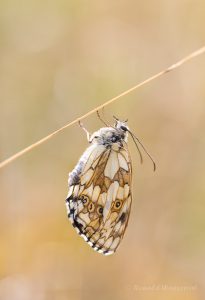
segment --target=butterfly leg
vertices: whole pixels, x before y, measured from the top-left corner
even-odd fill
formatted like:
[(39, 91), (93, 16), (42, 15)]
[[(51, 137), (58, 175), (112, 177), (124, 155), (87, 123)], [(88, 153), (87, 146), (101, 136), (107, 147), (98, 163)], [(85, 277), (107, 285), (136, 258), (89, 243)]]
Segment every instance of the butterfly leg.
[(87, 138), (88, 141), (90, 141), (91, 134), (89, 132), (84, 126), (80, 120), (79, 122), (78, 122), (80, 127), (85, 131)]
[[(98, 117), (103, 124), (107, 127), (110, 127), (110, 124), (109, 124), (104, 120), (103, 119), (100, 115), (99, 111), (97, 110), (96, 112)], [(104, 111), (104, 106), (103, 109)]]

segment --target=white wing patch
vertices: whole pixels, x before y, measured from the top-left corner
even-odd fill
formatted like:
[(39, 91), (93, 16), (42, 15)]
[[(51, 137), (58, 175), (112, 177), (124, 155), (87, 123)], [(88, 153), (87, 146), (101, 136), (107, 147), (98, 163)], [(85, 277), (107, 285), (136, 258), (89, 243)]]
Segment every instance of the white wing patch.
[(110, 155), (107, 162), (104, 173), (105, 176), (110, 178), (112, 180), (114, 177), (116, 173), (119, 169), (119, 163), (117, 157), (117, 153), (115, 151), (111, 151)]
[(123, 156), (123, 154), (122, 156), (119, 152), (118, 154), (119, 164), (120, 167), (127, 171), (128, 171), (128, 167), (129, 169), (128, 164), (127, 162)]

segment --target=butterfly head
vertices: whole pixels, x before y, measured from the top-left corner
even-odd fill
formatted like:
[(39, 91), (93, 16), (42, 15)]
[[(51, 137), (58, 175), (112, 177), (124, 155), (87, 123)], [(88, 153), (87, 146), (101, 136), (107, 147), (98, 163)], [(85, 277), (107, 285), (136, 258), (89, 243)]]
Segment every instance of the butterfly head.
[(124, 134), (124, 136), (127, 136), (127, 134), (129, 131), (129, 127), (127, 125), (128, 119), (124, 121), (119, 120), (119, 119), (114, 116), (113, 117), (115, 121), (114, 127), (119, 131), (123, 134), (122, 135)]
[(123, 142), (127, 142), (129, 127), (127, 125), (127, 121), (129, 120), (122, 121), (114, 117), (115, 121), (115, 123), (113, 127), (108, 127), (109, 134), (111, 134), (111, 143), (118, 143), (121, 147)]
[(118, 144), (118, 146), (122, 146), (123, 141), (127, 142), (128, 133), (129, 129), (127, 125), (127, 121), (121, 121), (115, 118), (115, 122), (116, 121), (113, 127), (104, 127), (99, 130), (92, 135), (90, 139), (90, 142), (99, 144), (107, 146), (111, 146), (114, 144)]
[(118, 130), (124, 132), (124, 133), (128, 131), (129, 129), (129, 127), (127, 125), (127, 121), (123, 121), (117, 120), (115, 123), (114, 127)]

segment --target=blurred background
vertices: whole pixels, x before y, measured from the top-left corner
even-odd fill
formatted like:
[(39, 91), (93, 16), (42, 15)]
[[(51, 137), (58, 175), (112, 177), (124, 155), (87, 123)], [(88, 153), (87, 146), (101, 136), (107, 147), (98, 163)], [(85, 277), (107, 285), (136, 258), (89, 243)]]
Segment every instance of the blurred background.
[[(8, 300), (121, 299), (184, 299), (193, 300), (204, 299), (205, 277), (205, 184), (204, 180), (205, 162), (205, 56), (200, 56), (178, 69), (143, 87), (106, 108), (106, 115), (111, 123), (113, 114), (123, 119), (128, 118), (131, 130), (140, 137), (157, 162), (157, 171), (153, 174), (151, 161), (144, 156), (144, 164), (140, 165), (137, 151), (131, 140), (129, 144), (133, 162), (133, 204), (128, 228), (122, 244), (115, 255), (106, 257), (93, 251), (73, 229), (66, 215), (65, 200), (68, 191), (67, 182), (68, 172), (72, 170), (88, 144), (85, 135), (77, 125), (69, 128), (0, 171), (0, 299)], [(162, 1), (63, 1), (8, 1), (0, 1), (0, 161), (4, 159), (92, 109), (173, 63), (203, 45), (205, 33), (205, 4), (204, 0)], [(103, 126), (95, 114), (83, 121), (84, 125), (92, 132)]]

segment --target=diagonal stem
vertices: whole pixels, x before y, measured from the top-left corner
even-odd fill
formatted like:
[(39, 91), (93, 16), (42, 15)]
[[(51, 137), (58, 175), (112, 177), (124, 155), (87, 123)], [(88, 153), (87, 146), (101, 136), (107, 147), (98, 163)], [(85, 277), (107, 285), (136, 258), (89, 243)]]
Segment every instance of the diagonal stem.
[(204, 53), (205, 53), (205, 46), (203, 46), (177, 62), (173, 64), (167, 68), (152, 76), (138, 84), (125, 91), (113, 98), (96, 107), (90, 111), (72, 121), (60, 128), (48, 135), (36, 142), (27, 147), (1, 162), (0, 165), (0, 169), (4, 167), (12, 162), (18, 158), (31, 151), (35, 148), (46, 142), (62, 131), (78, 122), (83, 119), (98, 111), (104, 107), (110, 104), (128, 94), (139, 88), (171, 71), (172, 71), (178, 68), (182, 65), (195, 57), (196, 57)]

